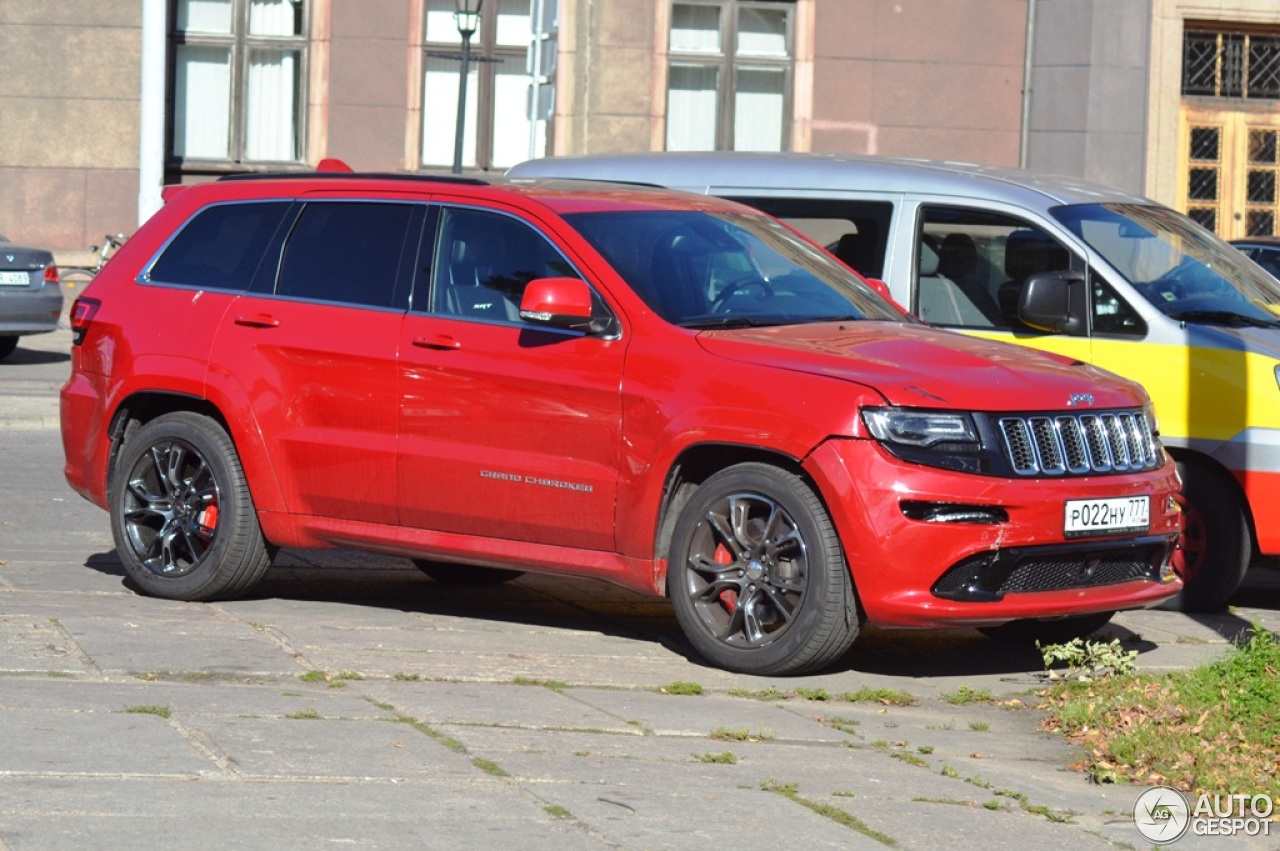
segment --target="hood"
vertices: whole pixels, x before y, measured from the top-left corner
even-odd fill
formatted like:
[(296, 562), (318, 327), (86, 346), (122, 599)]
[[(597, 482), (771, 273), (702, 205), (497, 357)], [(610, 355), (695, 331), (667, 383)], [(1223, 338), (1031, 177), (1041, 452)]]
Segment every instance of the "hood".
[(726, 358), (856, 382), (878, 391), (893, 405), (999, 412), (1008, 411), (1062, 410), (1074, 405), (1096, 409), (1140, 406), (1149, 400), (1144, 390), (1135, 383), (1087, 364), (1020, 346), (981, 339), (928, 326), (874, 321), (862, 321), (702, 332), (697, 339), (708, 352)]

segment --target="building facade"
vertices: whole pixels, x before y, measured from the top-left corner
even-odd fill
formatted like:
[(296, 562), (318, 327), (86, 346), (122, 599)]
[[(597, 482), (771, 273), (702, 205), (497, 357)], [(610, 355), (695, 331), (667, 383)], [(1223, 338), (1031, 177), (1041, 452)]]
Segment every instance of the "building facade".
[[(986, 162), (1080, 176), (1142, 193), (1188, 212), (1225, 237), (1277, 232), (1280, 113), (1280, 7), (1272, 0), (517, 0), (483, 0), (479, 24), (470, 40), (460, 163), (467, 173), (495, 173), (530, 156), (644, 150), (740, 149), (862, 153)], [(227, 173), (311, 168), (331, 156), (367, 171), (449, 171), (455, 155), (462, 43), (449, 0), (0, 0), (0, 197), (0, 233), (71, 256), (108, 232), (129, 232), (159, 203), (159, 184), (205, 180)]]

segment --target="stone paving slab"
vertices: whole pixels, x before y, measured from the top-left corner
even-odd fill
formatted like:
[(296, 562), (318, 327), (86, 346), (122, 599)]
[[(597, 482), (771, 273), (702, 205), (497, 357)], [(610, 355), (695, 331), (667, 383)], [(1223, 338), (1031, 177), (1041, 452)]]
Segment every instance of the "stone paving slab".
[[(711, 669), (687, 652), (667, 603), (599, 583), (528, 576), (501, 588), (459, 590), (436, 585), (405, 561), (344, 552), (284, 552), (254, 598), (202, 606), (135, 595), (111, 553), (105, 514), (65, 490), (56, 431), (0, 431), (0, 760), (0, 851), (124, 847), (296, 849), (513, 847), (534, 849), (883, 848), (876, 832), (906, 849), (1146, 848), (1130, 818), (1138, 787), (1093, 785), (1069, 767), (1080, 755), (1064, 738), (1042, 731), (1032, 692), (1043, 686), (1042, 663), (1034, 649), (1005, 647), (964, 629), (927, 633), (867, 629), (844, 659), (821, 675), (792, 678), (748, 677)], [(1141, 671), (1186, 669), (1229, 653), (1229, 639), (1251, 622), (1280, 629), (1280, 571), (1253, 571), (1232, 610), (1205, 617), (1155, 611), (1119, 614), (1107, 632), (1138, 650)], [(1276, 849), (1275, 839), (1186, 837), (1175, 847), (1195, 851)], [(901, 707), (846, 699), (863, 688), (909, 692), (916, 705)], [(1021, 707), (948, 703), (963, 685)], [(703, 686), (699, 696), (668, 694), (678, 682)]]
[(516, 787), (495, 779), (461, 782), (375, 782), (279, 780), (230, 781), (202, 778), (191, 780), (124, 778), (0, 778), (0, 848), (81, 851), (90, 848), (160, 847), (198, 851), (228, 849), (308, 849), (349, 847), (377, 851), (510, 847), (540, 851), (575, 851), (608, 847), (575, 824), (546, 813), (541, 802)]

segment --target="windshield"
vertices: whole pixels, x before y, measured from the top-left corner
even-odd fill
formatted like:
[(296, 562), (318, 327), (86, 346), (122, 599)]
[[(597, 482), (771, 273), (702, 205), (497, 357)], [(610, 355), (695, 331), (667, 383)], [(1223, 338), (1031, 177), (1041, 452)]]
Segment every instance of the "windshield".
[(565, 219), (593, 245), (652, 310), (669, 322), (688, 328), (749, 327), (863, 319), (903, 321), (908, 319), (842, 264), (776, 221), (756, 214), (674, 210), (641, 210), (566, 214)]
[(1271, 325), (1280, 320), (1280, 283), (1263, 272), (1242, 253), (1179, 213), (1164, 207), (1136, 204), (1062, 206), (1052, 211), (1055, 217), (1097, 252), (1149, 302), (1170, 317), (1184, 321), (1229, 324)]

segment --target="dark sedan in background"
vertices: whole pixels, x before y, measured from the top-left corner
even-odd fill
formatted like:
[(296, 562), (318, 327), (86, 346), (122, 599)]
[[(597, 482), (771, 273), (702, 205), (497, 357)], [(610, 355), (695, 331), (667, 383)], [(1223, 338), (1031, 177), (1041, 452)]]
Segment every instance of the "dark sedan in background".
[(57, 328), (63, 305), (63, 298), (57, 269), (50, 251), (17, 245), (0, 235), (0, 358), (7, 357), (15, 350), (20, 336), (53, 331)]
[(1280, 280), (1280, 236), (1258, 236), (1233, 240), (1231, 244), (1245, 253), (1274, 277)]

